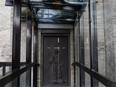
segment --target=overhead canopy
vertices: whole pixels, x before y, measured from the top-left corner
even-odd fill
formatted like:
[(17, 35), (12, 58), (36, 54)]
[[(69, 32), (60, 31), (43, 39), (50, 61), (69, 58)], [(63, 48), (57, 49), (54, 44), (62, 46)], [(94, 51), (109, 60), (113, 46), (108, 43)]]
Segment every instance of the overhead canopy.
[[(74, 23), (75, 19), (77, 15), (77, 11), (83, 11), (87, 3), (83, 0), (29, 0), (29, 3), (28, 3), (31, 8), (33, 11), (34, 16), (35, 16), (34, 18), (40, 23)], [(6, 5), (8, 6), (12, 6), (13, 4), (13, 0), (6, 0)], [(22, 1), (23, 4), (27, 2)]]
[(30, 4), (34, 7), (37, 8), (35, 7), (40, 8), (45, 9), (43, 8), (48, 9), (60, 9), (67, 10), (78, 11), (82, 10), (82, 8), (87, 4), (85, 2), (81, 2), (74, 0), (30, 0)]

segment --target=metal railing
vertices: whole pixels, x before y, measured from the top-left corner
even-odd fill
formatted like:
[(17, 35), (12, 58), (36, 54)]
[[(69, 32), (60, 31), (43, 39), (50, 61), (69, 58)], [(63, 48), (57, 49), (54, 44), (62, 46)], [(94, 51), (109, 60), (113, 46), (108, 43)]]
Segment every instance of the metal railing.
[(82, 69), (92, 77), (96, 79), (107, 87), (116, 87), (116, 82), (115, 82), (100, 74), (99, 73), (92, 69), (90, 69), (84, 65), (80, 63), (76, 62), (75, 62), (71, 65), (76, 66), (77, 66), (81, 69)]
[[(4, 76), (7, 72), (9, 72), (11, 67), (12, 67), (12, 62), (0, 62), (0, 69), (2, 69), (0, 76)], [(22, 62), (21, 61), (20, 66), (22, 66), (26, 65), (26, 62)], [(9, 70), (7, 69), (8, 67), (9, 69)]]
[[(16, 78), (20, 77), (20, 75), (21, 75), (30, 69), (35, 66), (37, 66), (37, 64), (33, 63), (29, 64), (25, 63), (20, 63), (22, 67), (23, 66), (24, 67), (18, 70), (15, 70), (11, 72), (9, 72), (4, 75), (0, 78), (0, 87), (3, 87), (7, 84), (12, 81)], [(13, 64), (10, 62), (2, 62), (1, 64), (0, 62), (0, 67), (4, 67), (5, 68), (6, 66), (10, 66)], [(5, 72), (5, 71), (2, 71), (4, 72)], [(6, 69), (3, 69), (4, 70)]]

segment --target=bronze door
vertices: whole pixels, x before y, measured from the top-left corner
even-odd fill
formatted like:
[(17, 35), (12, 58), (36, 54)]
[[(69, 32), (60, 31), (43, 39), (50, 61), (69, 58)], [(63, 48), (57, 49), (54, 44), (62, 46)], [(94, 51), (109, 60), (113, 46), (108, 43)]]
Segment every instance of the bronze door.
[(68, 68), (68, 36), (44, 36), (43, 39), (43, 86), (48, 87), (58, 87), (56, 86), (60, 87), (67, 86), (69, 85)]

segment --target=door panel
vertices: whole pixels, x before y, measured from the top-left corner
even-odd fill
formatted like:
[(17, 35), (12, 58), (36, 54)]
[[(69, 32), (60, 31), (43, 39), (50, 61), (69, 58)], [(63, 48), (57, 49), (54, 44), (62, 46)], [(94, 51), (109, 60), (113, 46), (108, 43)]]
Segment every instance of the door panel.
[(64, 86), (68, 86), (69, 84), (68, 68), (68, 36), (44, 36), (43, 39), (43, 86), (47, 87), (48, 85), (48, 87), (51, 86), (51, 87), (54, 86), (54, 87), (57, 86), (59, 87), (62, 86), (60, 87)]

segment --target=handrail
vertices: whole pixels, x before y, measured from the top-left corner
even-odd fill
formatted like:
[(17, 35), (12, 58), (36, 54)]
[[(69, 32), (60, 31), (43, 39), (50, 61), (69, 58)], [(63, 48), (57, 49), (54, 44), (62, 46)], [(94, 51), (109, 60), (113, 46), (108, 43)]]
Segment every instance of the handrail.
[(104, 76), (95, 71), (96, 70), (90, 69), (84, 65), (80, 63), (76, 62), (75, 62), (71, 65), (76, 66), (77, 66), (82, 69), (86, 72), (92, 77), (93, 77), (103, 84), (108, 87), (116, 87), (116, 82), (112, 81)]
[[(0, 62), (0, 67), (3, 66), (12, 66), (12, 62)], [(20, 62), (20, 65), (26, 65), (28, 63), (24, 62)]]
[(32, 67), (36, 65), (35, 63), (30, 63), (32, 64), (27, 64), (26, 66), (19, 70), (16, 70), (12, 72), (8, 73), (4, 76), (1, 78), (0, 79), (0, 87), (3, 87), (4, 86), (11, 81), (18, 77)]

